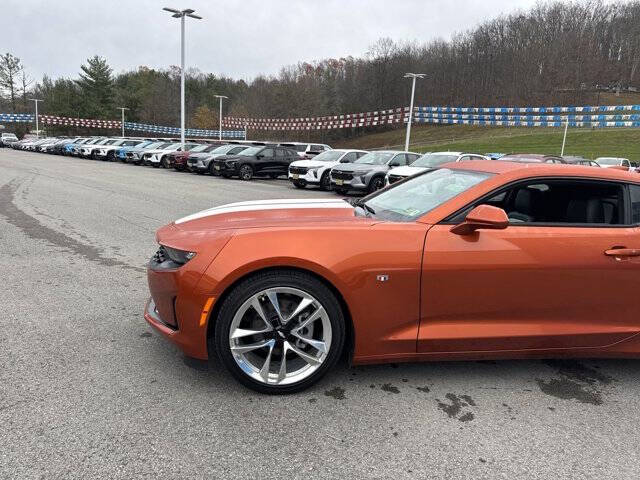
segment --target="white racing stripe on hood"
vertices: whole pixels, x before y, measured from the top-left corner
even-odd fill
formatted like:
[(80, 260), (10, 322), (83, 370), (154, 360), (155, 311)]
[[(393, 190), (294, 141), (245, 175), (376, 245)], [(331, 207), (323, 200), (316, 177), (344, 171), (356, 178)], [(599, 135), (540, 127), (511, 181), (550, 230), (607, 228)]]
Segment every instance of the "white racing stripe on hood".
[(248, 201), (232, 203), (209, 209), (184, 217), (175, 221), (178, 224), (206, 217), (237, 212), (250, 211), (257, 211), (287, 209), (338, 208), (344, 208), (353, 209), (352, 205), (341, 199), (332, 200), (322, 199), (282, 199), (276, 200)]

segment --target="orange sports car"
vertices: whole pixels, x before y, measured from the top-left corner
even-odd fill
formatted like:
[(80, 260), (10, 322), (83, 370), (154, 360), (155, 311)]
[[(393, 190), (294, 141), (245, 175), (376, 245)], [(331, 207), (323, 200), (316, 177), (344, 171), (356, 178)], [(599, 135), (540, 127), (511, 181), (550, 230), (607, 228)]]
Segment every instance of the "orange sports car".
[(159, 248), (147, 267), (151, 297), (145, 309), (145, 320), (190, 356), (205, 360), (213, 349), (232, 374), (246, 386), (265, 393), (284, 393), (302, 390), (317, 381), (333, 367), (343, 351), (348, 351), (353, 364), (434, 360), (563, 357), (640, 357), (640, 175), (623, 171), (565, 165), (480, 161), (452, 164), (417, 175), (351, 204), (341, 199), (275, 200), (235, 203), (195, 213), (157, 230)]

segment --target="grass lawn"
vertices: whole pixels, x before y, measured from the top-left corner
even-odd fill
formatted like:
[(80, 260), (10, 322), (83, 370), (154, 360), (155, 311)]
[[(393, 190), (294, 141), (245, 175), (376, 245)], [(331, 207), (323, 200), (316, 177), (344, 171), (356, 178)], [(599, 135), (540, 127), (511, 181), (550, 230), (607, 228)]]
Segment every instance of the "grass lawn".
[[(449, 150), (481, 153), (496, 152), (509, 153), (518, 152), (552, 154), (560, 154), (562, 145), (563, 129), (552, 128), (490, 127), (455, 125), (440, 126), (435, 125), (413, 127), (410, 150), (420, 152)], [(625, 157), (635, 161), (640, 161), (640, 128), (593, 129), (580, 128), (568, 130), (565, 155), (578, 155), (593, 159), (599, 156), (610, 156)], [(334, 146), (342, 148), (404, 148), (404, 128), (390, 131), (366, 135), (341, 142)]]

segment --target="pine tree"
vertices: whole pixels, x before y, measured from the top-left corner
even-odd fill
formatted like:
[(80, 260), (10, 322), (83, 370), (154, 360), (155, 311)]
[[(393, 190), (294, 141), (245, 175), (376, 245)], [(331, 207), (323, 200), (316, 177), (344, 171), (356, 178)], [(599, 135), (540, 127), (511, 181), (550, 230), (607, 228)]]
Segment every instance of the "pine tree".
[(115, 116), (114, 97), (114, 81), (112, 77), (112, 70), (108, 65), (105, 59), (99, 56), (95, 56), (87, 60), (87, 64), (81, 66), (82, 73), (80, 75), (80, 79), (76, 81), (82, 92), (84, 99), (85, 110), (82, 114), (92, 118), (112, 118)]
[(12, 111), (16, 112), (16, 98), (18, 91), (19, 77), (23, 69), (20, 59), (8, 53), (4, 55), (0, 55), (0, 89), (8, 93), (11, 103)]

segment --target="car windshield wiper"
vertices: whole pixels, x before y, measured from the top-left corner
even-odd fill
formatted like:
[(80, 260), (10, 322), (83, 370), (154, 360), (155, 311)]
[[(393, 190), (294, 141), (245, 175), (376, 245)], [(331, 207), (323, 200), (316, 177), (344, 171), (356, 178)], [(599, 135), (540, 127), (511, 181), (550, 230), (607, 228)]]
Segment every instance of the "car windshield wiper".
[(364, 211), (370, 215), (375, 215), (376, 213), (374, 209), (361, 199), (356, 200), (358, 201), (353, 202), (354, 207), (359, 207), (363, 209)]

